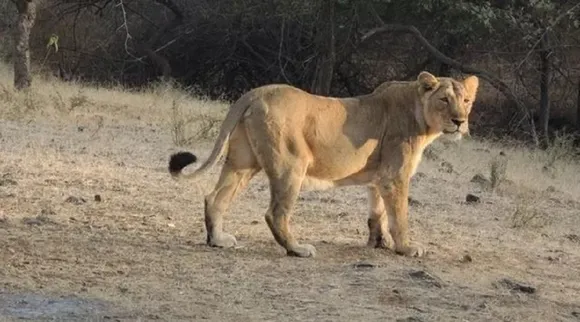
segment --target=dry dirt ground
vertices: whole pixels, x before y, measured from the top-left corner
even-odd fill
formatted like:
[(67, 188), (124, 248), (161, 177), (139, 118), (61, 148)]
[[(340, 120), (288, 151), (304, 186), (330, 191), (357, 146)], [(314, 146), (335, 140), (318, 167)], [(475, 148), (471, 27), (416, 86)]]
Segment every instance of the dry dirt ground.
[[(203, 197), (216, 183), (219, 166), (197, 183), (173, 182), (166, 170), (168, 156), (177, 150), (169, 121), (159, 121), (171, 111), (166, 101), (154, 115), (152, 94), (141, 94), (151, 100), (132, 110), (119, 95), (115, 100), (121, 107), (97, 101), (102, 92), (85, 90), (81, 95), (67, 88), (51, 90), (57, 98), (70, 105), (70, 117), (60, 119), (54, 113), (26, 111), (36, 105), (26, 100), (50, 101), (51, 93), (33, 99), (4, 91), (3, 104), (13, 112), (1, 114), (0, 127), (0, 320), (149, 321), (380, 321), (580, 321), (580, 196), (578, 164), (555, 163), (554, 170), (542, 171), (544, 156), (514, 148), (503, 148), (508, 158), (507, 180), (493, 192), (470, 179), (479, 173), (489, 177), (489, 163), (500, 147), (473, 141), (447, 147), (440, 144), (425, 159), (412, 183), (410, 215), (413, 238), (429, 247), (426, 258), (405, 258), (386, 251), (366, 248), (366, 193), (364, 187), (348, 187), (318, 192), (302, 192), (292, 223), (298, 238), (317, 247), (317, 257), (308, 259), (290, 258), (275, 242), (263, 219), (268, 202), (267, 181), (262, 173), (234, 202), (227, 217), (226, 230), (237, 235), (240, 248), (223, 250), (204, 246)], [(211, 138), (195, 140), (185, 147), (205, 159), (213, 142)], [(478, 195), (480, 202), (466, 203), (467, 193)], [(71, 97), (85, 98), (86, 102), (74, 103)], [(18, 109), (19, 104), (31, 104), (26, 110)], [(24, 112), (34, 116), (19, 117)]]

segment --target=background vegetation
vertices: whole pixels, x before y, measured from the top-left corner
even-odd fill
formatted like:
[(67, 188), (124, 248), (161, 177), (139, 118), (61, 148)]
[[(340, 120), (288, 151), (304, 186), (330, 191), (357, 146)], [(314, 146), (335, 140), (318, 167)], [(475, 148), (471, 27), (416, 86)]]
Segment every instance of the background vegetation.
[[(234, 320), (324, 320), (341, 321), (385, 319), (401, 321), (459, 320), (480, 321), (577, 321), (580, 316), (580, 163), (574, 140), (578, 137), (579, 45), (579, 1), (492, 1), (408, 0), (404, 1), (236, 0), (0, 0), (0, 115), (0, 319), (149, 321)], [(238, 236), (239, 246), (231, 250), (205, 247), (204, 198), (214, 187), (222, 167), (216, 166), (201, 180), (185, 184), (172, 180), (166, 169), (169, 155), (184, 148), (206, 160), (230, 102), (251, 87), (274, 82), (286, 82), (316, 93), (340, 96), (364, 94), (385, 80), (412, 79), (423, 69), (442, 75), (479, 74), (482, 86), (470, 125), (474, 139), (452, 144), (437, 139), (428, 149), (411, 183), (410, 218), (413, 239), (429, 247), (426, 259), (407, 259), (383, 250), (366, 248), (368, 199), (364, 186), (301, 192), (292, 219), (297, 238), (318, 247), (318, 258), (300, 262), (287, 257), (263, 220), (269, 203), (267, 175), (259, 173), (227, 211), (226, 230)], [(481, 136), (522, 139), (492, 142)]]
[(158, 80), (177, 82), (200, 94), (234, 100), (243, 92), (260, 85), (275, 82), (289, 83), (316, 93), (339, 96), (356, 95), (368, 92), (380, 83), (391, 79), (413, 79), (420, 70), (428, 70), (441, 76), (475, 73), (485, 80), (474, 112), (472, 129), (475, 135), (508, 135), (539, 143), (547, 143), (564, 131), (572, 132), (580, 128), (580, 2), (569, 0), (413, 0), (403, 1), (381, 0), (211, 0), (14, 0), (0, 4), (0, 53), (5, 60), (18, 62), (10, 30), (18, 31), (33, 9), (35, 22), (30, 29), (30, 47), (33, 67), (67, 80), (77, 79), (100, 84), (119, 84), (130, 87), (139, 87)]

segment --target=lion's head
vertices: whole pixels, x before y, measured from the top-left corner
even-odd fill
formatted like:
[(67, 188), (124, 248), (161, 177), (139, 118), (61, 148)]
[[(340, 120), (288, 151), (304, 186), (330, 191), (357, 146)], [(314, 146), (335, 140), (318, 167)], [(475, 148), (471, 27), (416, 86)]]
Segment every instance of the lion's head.
[(469, 133), (468, 117), (471, 111), (473, 103), (475, 99), (479, 84), (479, 79), (475, 76), (470, 76), (461, 81), (452, 78), (442, 77), (438, 78), (424, 70), (418, 76), (419, 89), (422, 102), (422, 117), (432, 133), (442, 133), (451, 139), (459, 139), (464, 135)]

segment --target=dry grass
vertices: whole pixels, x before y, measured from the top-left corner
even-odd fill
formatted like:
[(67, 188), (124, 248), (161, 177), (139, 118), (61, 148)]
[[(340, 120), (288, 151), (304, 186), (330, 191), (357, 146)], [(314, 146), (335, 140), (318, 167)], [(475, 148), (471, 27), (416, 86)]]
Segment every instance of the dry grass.
[[(0, 101), (3, 105), (0, 115), (4, 120), (17, 120), (63, 122), (79, 122), (93, 119), (98, 116), (111, 123), (150, 124), (174, 129), (176, 138), (180, 144), (185, 144), (199, 138), (204, 139), (216, 133), (215, 127), (225, 115), (227, 104), (223, 102), (194, 98), (187, 90), (165, 84), (155, 84), (145, 89), (137, 91), (128, 91), (116, 86), (93, 86), (71, 82), (66, 83), (49, 76), (38, 76), (34, 82), (34, 89), (29, 92), (15, 92), (12, 87), (11, 72), (7, 66), (0, 64)], [(197, 129), (190, 134), (191, 129)]]
[(548, 213), (544, 212), (547, 207), (542, 207), (543, 199), (535, 194), (525, 194), (516, 198), (516, 206), (510, 219), (512, 228), (543, 228), (550, 224), (550, 223), (554, 218)]
[[(412, 183), (411, 227), (415, 239), (428, 245), (430, 252), (425, 259), (405, 258), (366, 247), (366, 192), (361, 186), (301, 194), (292, 225), (299, 238), (318, 247), (318, 256), (313, 259), (288, 258), (275, 242), (263, 220), (269, 197), (265, 175), (259, 175), (233, 204), (227, 217), (226, 229), (237, 236), (242, 248), (225, 250), (204, 247), (203, 197), (215, 184), (220, 167), (214, 169), (206, 178), (191, 184), (174, 182), (165, 171), (168, 155), (186, 144), (203, 159), (207, 156), (227, 105), (190, 97), (185, 90), (159, 85), (137, 92), (36, 79), (31, 93), (12, 92), (9, 72), (0, 74), (0, 257), (0, 318), (15, 319), (37, 311), (36, 319), (65, 319), (65, 308), (49, 303), (62, 303), (61, 297), (77, 296), (76, 308), (89, 304), (78, 304), (78, 298), (92, 302), (91, 310), (74, 312), (73, 319), (137, 321), (150, 320), (183, 321), (207, 319), (216, 321), (307, 320), (342, 321), (416, 319), (424, 321), (468, 320), (473, 321), (575, 321), (580, 313), (580, 247), (578, 240), (580, 221), (580, 166), (566, 157), (551, 158), (550, 153), (477, 141), (466, 141), (450, 145), (434, 144), (432, 158), (425, 159)], [(508, 161), (505, 171), (496, 171), (498, 185), (493, 191), (469, 181), (477, 173), (491, 174), (493, 161), (503, 150)], [(538, 289), (533, 295), (498, 287), (498, 281), (506, 277), (527, 282)], [(27, 300), (29, 311), (22, 309), (22, 301), (9, 301), (23, 294), (40, 294), (53, 300), (47, 304)], [(466, 193), (479, 195), (481, 203), (466, 204)], [(548, 174), (542, 170), (549, 161), (556, 170)], [(370, 262), (372, 267), (355, 266), (360, 261)], [(429, 274), (408, 274), (414, 270), (423, 270)]]

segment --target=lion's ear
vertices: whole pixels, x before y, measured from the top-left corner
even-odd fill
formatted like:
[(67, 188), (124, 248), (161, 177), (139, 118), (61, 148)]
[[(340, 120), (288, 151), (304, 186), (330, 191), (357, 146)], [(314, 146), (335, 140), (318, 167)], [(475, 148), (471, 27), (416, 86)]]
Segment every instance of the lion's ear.
[(477, 76), (473, 75), (469, 76), (463, 80), (463, 84), (467, 92), (469, 97), (473, 100), (475, 99), (479, 84), (479, 80)]
[(418, 75), (417, 79), (423, 89), (427, 91), (433, 89), (439, 82), (437, 78), (433, 75), (427, 71), (423, 71)]

